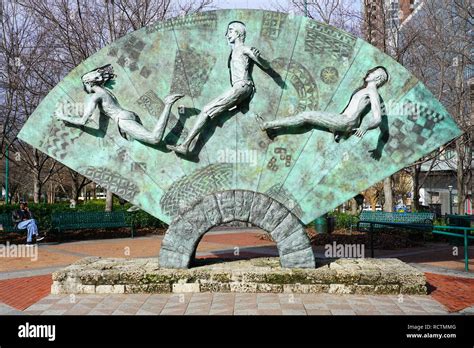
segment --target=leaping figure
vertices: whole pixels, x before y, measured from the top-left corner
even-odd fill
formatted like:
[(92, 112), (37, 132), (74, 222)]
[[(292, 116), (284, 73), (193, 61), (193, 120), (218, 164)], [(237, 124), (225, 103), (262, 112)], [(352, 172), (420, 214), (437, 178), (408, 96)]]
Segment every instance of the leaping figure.
[(114, 95), (104, 85), (107, 81), (111, 80), (116, 76), (113, 71), (113, 67), (109, 64), (93, 70), (83, 75), (81, 79), (85, 90), (88, 95), (85, 100), (84, 105), (84, 111), (82, 116), (65, 116), (63, 108), (58, 108), (55, 113), (55, 117), (68, 123), (81, 126), (85, 125), (97, 107), (100, 109), (101, 113), (115, 121), (117, 123), (120, 134), (125, 138), (129, 136), (134, 139), (150, 144), (155, 145), (161, 142), (169, 117), (172, 105), (185, 95), (179, 94), (175, 94), (167, 96), (164, 101), (165, 107), (155, 126), (152, 131), (147, 130), (140, 122), (138, 115), (131, 111), (122, 108)]
[[(368, 130), (375, 129), (381, 124), (382, 116), (380, 97), (377, 89), (387, 82), (389, 76), (385, 68), (379, 66), (368, 71), (364, 79), (364, 85), (359, 89), (353, 93), (347, 106), (341, 113), (321, 111), (305, 111), (293, 116), (271, 121), (264, 121), (262, 117), (258, 115), (256, 116), (262, 130), (266, 132), (289, 127), (296, 127), (306, 125), (311, 125), (321, 127), (329, 131), (334, 133), (335, 140), (339, 141), (342, 136), (349, 136), (354, 134), (358, 137), (363, 137)], [(365, 114), (365, 109), (370, 106), (372, 113), (372, 117), (368, 124), (362, 126), (362, 119)]]
[(225, 36), (232, 49), (228, 61), (228, 66), (230, 74), (231, 88), (215, 99), (208, 103), (197, 117), (196, 121), (187, 138), (179, 146), (167, 145), (167, 148), (178, 153), (186, 155), (190, 150), (191, 145), (201, 131), (208, 120), (218, 117), (226, 111), (238, 106), (243, 102), (251, 98), (255, 90), (254, 83), (252, 77), (252, 69), (255, 62), (265, 71), (271, 66), (261, 55), (259, 50), (245, 45), (246, 29), (244, 23), (237, 21), (229, 23)]

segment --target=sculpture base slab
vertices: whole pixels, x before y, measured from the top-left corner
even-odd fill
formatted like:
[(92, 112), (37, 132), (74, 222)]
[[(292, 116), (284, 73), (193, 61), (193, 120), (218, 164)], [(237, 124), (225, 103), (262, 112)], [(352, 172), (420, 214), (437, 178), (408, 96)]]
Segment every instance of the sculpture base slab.
[(88, 257), (61, 270), (53, 273), (53, 282), (51, 293), (56, 294), (127, 293), (156, 293), (215, 292), (304, 293), (371, 294), (427, 294), (425, 274), (397, 259), (316, 259), (316, 269), (288, 269), (280, 267), (278, 258), (260, 258), (211, 264), (206, 260), (207, 264), (189, 269), (168, 269), (160, 268), (157, 258), (127, 259), (119, 259)]

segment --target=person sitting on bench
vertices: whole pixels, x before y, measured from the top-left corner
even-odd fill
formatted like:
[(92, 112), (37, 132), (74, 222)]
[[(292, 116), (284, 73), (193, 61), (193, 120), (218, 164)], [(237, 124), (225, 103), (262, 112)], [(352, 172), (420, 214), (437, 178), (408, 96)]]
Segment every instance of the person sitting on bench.
[(33, 236), (36, 236), (36, 242), (40, 241), (44, 239), (44, 237), (39, 237), (38, 229), (36, 221), (33, 216), (33, 215), (29, 209), (27, 202), (20, 202), (20, 209), (13, 213), (13, 220), (16, 225), (16, 228), (20, 230), (27, 229), (27, 244), (32, 244)]

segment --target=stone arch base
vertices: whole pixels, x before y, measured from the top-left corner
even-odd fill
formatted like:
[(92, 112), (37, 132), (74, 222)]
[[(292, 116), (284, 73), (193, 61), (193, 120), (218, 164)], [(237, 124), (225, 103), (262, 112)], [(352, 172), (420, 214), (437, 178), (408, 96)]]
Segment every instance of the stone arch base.
[(159, 259), (160, 267), (188, 269), (194, 257), (197, 246), (203, 235), (212, 228), (221, 224), (236, 221), (248, 222), (270, 233), (278, 248), (281, 266), (285, 268), (315, 268), (315, 260), (309, 239), (300, 220), (284, 206), (275, 200), (263, 194), (255, 192), (242, 190), (229, 190), (208, 195), (198, 201), (191, 207), (183, 211), (170, 225), (162, 242)]

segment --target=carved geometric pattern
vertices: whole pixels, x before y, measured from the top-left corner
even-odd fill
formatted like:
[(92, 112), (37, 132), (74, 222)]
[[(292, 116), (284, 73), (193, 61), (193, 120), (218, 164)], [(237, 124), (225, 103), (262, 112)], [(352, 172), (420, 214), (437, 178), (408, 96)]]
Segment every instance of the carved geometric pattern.
[(176, 216), (183, 207), (187, 207), (192, 203), (202, 197), (210, 193), (227, 189), (231, 186), (233, 175), (233, 164), (227, 163), (212, 164), (197, 170), (190, 174), (174, 182), (159, 202), (163, 212), (172, 217)]
[(392, 159), (399, 162), (411, 156), (416, 151), (412, 146), (407, 146), (407, 138), (416, 136), (416, 143), (421, 146), (425, 144), (426, 140), (433, 134), (433, 130), (437, 123), (441, 122), (444, 118), (444, 116), (424, 106), (420, 105), (409, 100), (403, 103), (402, 109), (408, 116), (408, 120), (412, 122), (404, 124), (401, 120), (397, 119), (390, 128), (390, 138), (384, 149)]
[(284, 162), (282, 163), (285, 167), (289, 167), (291, 166), (292, 158), (291, 154), (287, 154), (287, 149), (282, 147), (278, 147), (274, 149), (275, 156), (277, 157), (274, 156), (271, 158), (267, 165), (268, 168), (273, 171), (277, 171), (279, 167), (277, 163), (278, 159), (276, 158), (278, 157), (280, 162)]
[(263, 16), (261, 32), (260, 35), (265, 38), (272, 39), (277, 39), (279, 36), (282, 29), (283, 24), (287, 16), (287, 15), (281, 12), (265, 12)]
[(406, 158), (414, 154), (414, 150), (412, 146), (408, 146), (406, 139), (409, 133), (405, 130), (404, 123), (400, 119), (396, 119), (390, 128), (390, 135), (389, 140), (385, 147), (384, 146), (384, 150), (395, 162), (400, 162)]
[(326, 67), (322, 69), (320, 76), (322, 81), (327, 84), (332, 84), (338, 81), (339, 77), (339, 75), (337, 69), (333, 67)]
[(192, 96), (193, 98), (201, 95), (202, 89), (208, 79), (210, 73), (216, 61), (216, 58), (204, 53), (200, 53), (196, 50), (192, 48), (188, 48), (187, 50), (180, 50), (176, 52), (176, 55), (174, 69), (173, 80), (170, 93), (181, 93)]
[(403, 108), (408, 114), (408, 118), (413, 124), (410, 130), (410, 132), (417, 134), (417, 138), (416, 141), (419, 145), (423, 145), (429, 137), (433, 134), (433, 130), (437, 123), (438, 123), (444, 119), (444, 116), (422, 105), (417, 104), (409, 100), (403, 104)]
[(130, 201), (139, 193), (139, 189), (137, 185), (126, 178), (115, 172), (105, 168), (86, 167), (84, 168), (80, 168), (79, 172), (83, 173), (83, 175), (87, 177), (101, 186), (111, 191), (126, 200)]
[(334, 28), (312, 21), (308, 21), (306, 25), (305, 51), (314, 54), (329, 54), (336, 60), (343, 58), (348, 58), (351, 56), (356, 39), (350, 35)]
[(148, 67), (143, 67), (140, 71), (140, 75), (144, 77), (144, 78), (148, 78), (152, 72)]
[[(109, 49), (108, 54), (109, 56), (118, 58), (115, 60), (121, 67), (126, 68), (133, 72), (139, 69), (138, 63), (141, 53), (146, 46), (145, 42), (138, 38), (134, 36), (130, 36), (120, 49), (115, 45)], [(146, 69), (144, 74), (142, 70), (142, 76), (146, 78), (147, 76)]]
[(271, 62), (272, 67), (283, 76), (287, 72), (287, 79), (295, 89), (298, 95), (298, 104), (296, 110), (297, 113), (307, 110), (318, 110), (318, 90), (316, 82), (308, 70), (303, 65), (296, 61), (292, 61), (289, 66), (288, 71), (286, 71), (288, 64), (285, 58), (277, 58)]
[(82, 134), (84, 134), (81, 129), (72, 127), (68, 128), (63, 127), (59, 128), (55, 123), (51, 130), (50, 134), (47, 138), (40, 142), (39, 146), (45, 150), (44, 152), (48, 154), (57, 159), (61, 160), (65, 158), (71, 145), (73, 145), (76, 140), (79, 139)]
[(215, 30), (217, 25), (217, 13), (209, 11), (207, 12), (197, 13), (190, 16), (176, 18), (162, 21), (158, 21), (150, 26), (146, 27), (146, 32), (149, 33), (162, 30), (169, 30), (190, 29), (192, 28), (204, 30)]
[[(164, 103), (153, 90), (149, 90), (144, 94), (137, 100), (137, 104), (144, 110), (148, 112), (149, 115), (154, 117), (157, 122), (164, 108)], [(188, 131), (184, 129), (184, 125), (171, 111), (169, 118), (166, 128), (167, 130), (171, 130), (171, 133), (178, 137), (180, 136), (186, 138)]]

